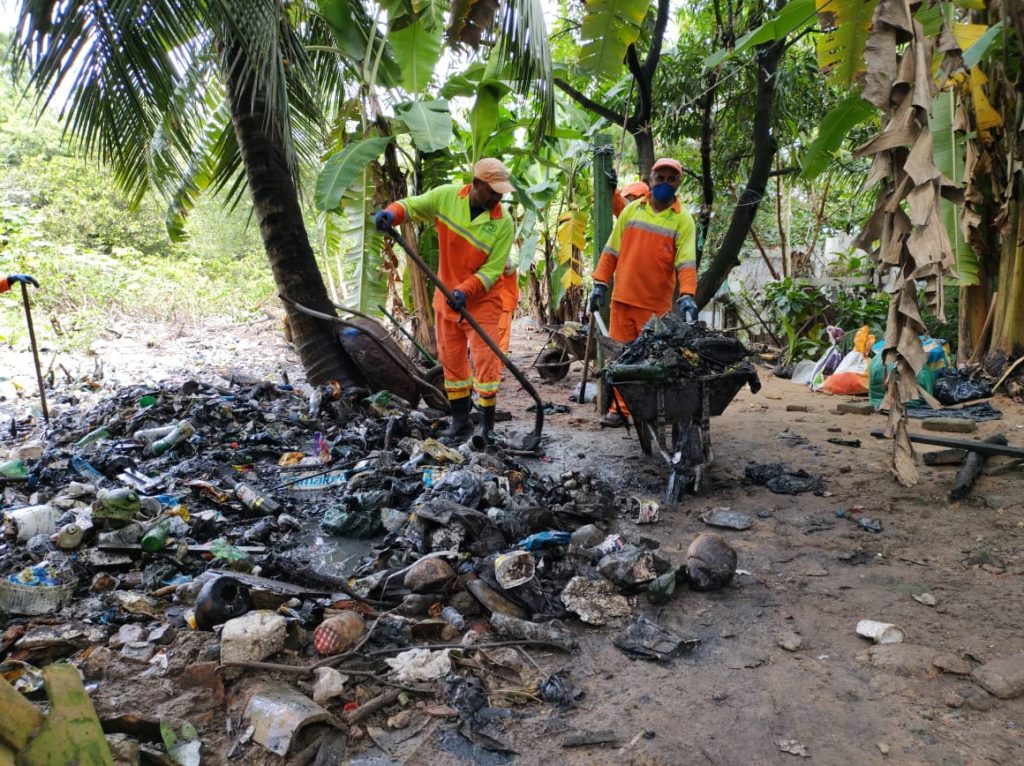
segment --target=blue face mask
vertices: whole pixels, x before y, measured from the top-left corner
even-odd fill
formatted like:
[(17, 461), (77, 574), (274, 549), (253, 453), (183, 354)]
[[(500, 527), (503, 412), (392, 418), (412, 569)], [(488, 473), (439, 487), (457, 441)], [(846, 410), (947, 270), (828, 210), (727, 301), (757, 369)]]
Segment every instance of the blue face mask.
[(663, 183), (657, 184), (651, 189), (652, 196), (658, 201), (664, 203), (670, 202), (675, 196), (675, 190), (672, 185), (664, 181)]

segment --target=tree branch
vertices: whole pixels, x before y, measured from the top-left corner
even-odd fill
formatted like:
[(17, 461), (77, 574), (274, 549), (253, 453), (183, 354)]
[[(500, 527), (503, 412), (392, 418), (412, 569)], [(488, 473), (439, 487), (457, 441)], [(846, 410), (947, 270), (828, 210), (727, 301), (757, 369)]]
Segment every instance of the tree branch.
[(769, 173), (769, 177), (789, 175), (797, 172), (801, 169), (799, 167), (791, 166), (786, 166), (788, 167), (778, 168), (773, 170)]
[(591, 99), (564, 80), (557, 78), (554, 81), (556, 85), (571, 97), (575, 101), (586, 109), (595, 113), (616, 124), (621, 125), (625, 121), (627, 124), (627, 131), (630, 127), (629, 122), (624, 115), (617, 113), (609, 108)]
[(637, 127), (643, 127), (650, 120), (652, 100), (651, 84), (652, 80), (640, 64), (635, 45), (631, 44), (627, 49), (626, 62), (637, 84), (638, 96), (632, 118)]
[(659, 0), (657, 15), (651, 38), (651, 46), (645, 58), (643, 69), (647, 77), (648, 81), (652, 81), (659, 61), (664, 34), (666, 29), (670, 10), (670, 0)]

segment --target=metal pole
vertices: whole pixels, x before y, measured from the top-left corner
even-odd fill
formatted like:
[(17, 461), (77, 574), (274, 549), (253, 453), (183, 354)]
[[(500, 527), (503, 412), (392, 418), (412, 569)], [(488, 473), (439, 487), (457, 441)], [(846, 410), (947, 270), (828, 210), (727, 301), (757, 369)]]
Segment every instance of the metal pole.
[(42, 411), (45, 422), (49, 425), (49, 417), (38, 350), (30, 308), (28, 292), (26, 284), (22, 281), (21, 288), (24, 308), (30, 339), (32, 349)]
[[(607, 178), (607, 172), (613, 165), (613, 156), (614, 148), (611, 136), (605, 133), (595, 135), (592, 161), (594, 190), (593, 235), (593, 249), (592, 268), (596, 271), (603, 250), (611, 234), (613, 226), (612, 217), (612, 190)], [(599, 411), (606, 397), (605, 387), (602, 378), (596, 377), (598, 389), (594, 404)], [(604, 367), (604, 353), (599, 343), (596, 348), (595, 368)], [(610, 309), (610, 297), (608, 303), (602, 308), (601, 313), (607, 322)], [(609, 287), (608, 296), (613, 292), (613, 282)], [(590, 333), (593, 334), (593, 320)]]

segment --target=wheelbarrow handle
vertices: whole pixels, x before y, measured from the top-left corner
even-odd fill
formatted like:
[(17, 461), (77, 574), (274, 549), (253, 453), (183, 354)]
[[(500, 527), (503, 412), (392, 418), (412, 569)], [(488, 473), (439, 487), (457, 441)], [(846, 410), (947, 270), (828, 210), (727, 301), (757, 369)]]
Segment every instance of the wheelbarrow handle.
[[(535, 423), (533, 435), (534, 446), (539, 444), (544, 418), (544, 405), (536, 389), (512, 361), (508, 358), (497, 344), (483, 329), (465, 307), (457, 309), (462, 317), (494, 353), (532, 398), (536, 404)], [(390, 237), (405, 251), (408, 256), (436, 286), (450, 303), (455, 303), (452, 293), (425, 261), (414, 251), (398, 231), (390, 227), (384, 232)]]

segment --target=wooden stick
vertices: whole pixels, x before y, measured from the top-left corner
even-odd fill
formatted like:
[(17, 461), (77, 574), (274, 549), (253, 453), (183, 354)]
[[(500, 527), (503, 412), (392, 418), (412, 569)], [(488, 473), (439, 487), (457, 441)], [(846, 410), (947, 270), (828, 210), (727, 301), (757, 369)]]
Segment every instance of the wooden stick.
[(49, 424), (49, 416), (37, 344), (31, 313), (28, 291), (26, 284), (22, 281), (21, 288), (24, 308), (30, 339), (38, 385), (41, 405), (41, 409), (45, 422)]
[(1022, 356), (1013, 363), (1003, 374), (993, 387), (993, 394), (997, 390), (1012, 373), (1024, 360), (1024, 356)]
[(343, 722), (350, 726), (356, 725), (363, 720), (383, 708), (397, 701), (402, 691), (396, 689), (384, 693), (370, 700), (342, 718)]

